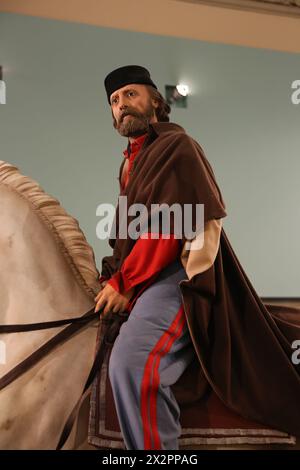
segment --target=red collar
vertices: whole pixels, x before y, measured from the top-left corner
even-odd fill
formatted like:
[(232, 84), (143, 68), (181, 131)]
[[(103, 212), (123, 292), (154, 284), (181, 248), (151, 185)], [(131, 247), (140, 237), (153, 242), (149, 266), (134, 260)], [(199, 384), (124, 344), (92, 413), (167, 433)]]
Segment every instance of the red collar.
[(143, 144), (148, 134), (146, 132), (145, 134), (138, 137), (134, 139), (134, 141), (130, 144), (129, 142), (127, 149), (123, 151), (125, 158), (127, 158), (129, 157), (129, 153), (128, 151), (130, 147), (130, 155), (135, 154), (139, 151)]

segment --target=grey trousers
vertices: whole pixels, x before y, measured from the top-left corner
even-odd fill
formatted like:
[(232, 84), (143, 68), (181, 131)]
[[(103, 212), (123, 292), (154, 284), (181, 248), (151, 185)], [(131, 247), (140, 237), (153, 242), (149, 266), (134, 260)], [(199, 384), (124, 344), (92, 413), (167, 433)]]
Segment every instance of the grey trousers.
[(137, 300), (127, 320), (121, 327), (120, 332), (114, 344), (109, 361), (109, 376), (122, 435), (127, 449), (163, 449), (174, 450), (178, 449), (178, 438), (182, 432), (179, 420), (180, 410), (170, 386), (176, 382), (194, 357), (195, 353), (186, 323), (180, 290), (178, 284), (182, 280), (187, 278), (186, 273), (178, 259), (164, 269), (156, 279), (154, 283), (145, 290)]

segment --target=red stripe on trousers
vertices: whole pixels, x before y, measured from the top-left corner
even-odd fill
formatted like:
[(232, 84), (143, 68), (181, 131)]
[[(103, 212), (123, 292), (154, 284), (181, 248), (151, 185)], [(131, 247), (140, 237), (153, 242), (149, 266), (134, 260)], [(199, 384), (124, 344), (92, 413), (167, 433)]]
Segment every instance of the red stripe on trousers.
[(141, 410), (142, 422), (144, 430), (144, 449), (152, 449), (151, 436), (151, 426), (148, 415), (148, 402), (151, 397), (151, 380), (153, 365), (156, 356), (169, 340), (172, 340), (172, 345), (177, 338), (176, 333), (178, 329), (178, 324), (180, 327), (183, 311), (183, 307), (181, 306), (174, 320), (167, 331), (165, 332), (156, 344), (152, 351), (150, 352), (144, 369), (144, 373), (141, 385)]
[(160, 362), (162, 357), (166, 355), (170, 350), (175, 341), (180, 337), (184, 328), (186, 322), (184, 314), (183, 306), (181, 307), (182, 313), (181, 311), (182, 316), (176, 332), (173, 338), (170, 338), (164, 349), (158, 354), (154, 362), (153, 375), (150, 400), (150, 417), (154, 444), (152, 449), (161, 449), (161, 444), (159, 435), (158, 431), (157, 418), (157, 397), (160, 381), (159, 368)]

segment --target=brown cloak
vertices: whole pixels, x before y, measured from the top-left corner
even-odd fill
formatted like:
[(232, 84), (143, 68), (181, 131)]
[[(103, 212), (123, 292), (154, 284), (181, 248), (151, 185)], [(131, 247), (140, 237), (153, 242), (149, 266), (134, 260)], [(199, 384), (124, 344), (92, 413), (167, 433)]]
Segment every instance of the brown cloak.
[[(228, 407), (244, 417), (300, 437), (300, 366), (292, 363), (292, 342), (300, 337), (300, 309), (263, 304), (243, 270), (222, 228), (219, 248), (214, 264), (204, 272), (195, 275), (189, 280), (180, 283), (185, 312), (191, 336), (199, 362), (191, 364), (173, 388), (179, 404), (196, 402), (210, 386), (216, 394)], [(224, 201), (215, 179), (213, 171), (200, 146), (177, 124), (160, 122), (151, 125), (149, 135), (135, 161), (135, 166), (127, 187), (121, 194), (128, 197), (128, 207), (134, 203), (142, 203), (150, 210), (150, 204), (204, 204), (204, 221), (226, 217)], [(115, 238), (109, 241), (114, 254), (103, 259), (102, 275), (110, 276), (118, 270), (134, 245), (136, 240)], [(117, 206), (116, 221), (118, 234), (118, 210)], [(193, 229), (196, 220), (193, 211)], [(128, 224), (133, 219), (128, 216)], [(120, 178), (124, 162), (120, 169)]]

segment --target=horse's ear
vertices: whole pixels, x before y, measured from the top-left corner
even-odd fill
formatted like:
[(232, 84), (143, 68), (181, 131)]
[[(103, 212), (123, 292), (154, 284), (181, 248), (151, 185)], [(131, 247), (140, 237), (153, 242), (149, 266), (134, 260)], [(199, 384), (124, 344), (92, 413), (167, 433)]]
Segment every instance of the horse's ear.
[(4, 185), (12, 189), (27, 200), (46, 226), (53, 234), (62, 252), (72, 269), (78, 281), (93, 299), (99, 290), (99, 273), (96, 267), (94, 253), (92, 248), (88, 243), (76, 219), (68, 214), (60, 204), (57, 199), (49, 195), (41, 188), (37, 182), (26, 176), (22, 175), (16, 167), (4, 161), (0, 161), (0, 185)]

